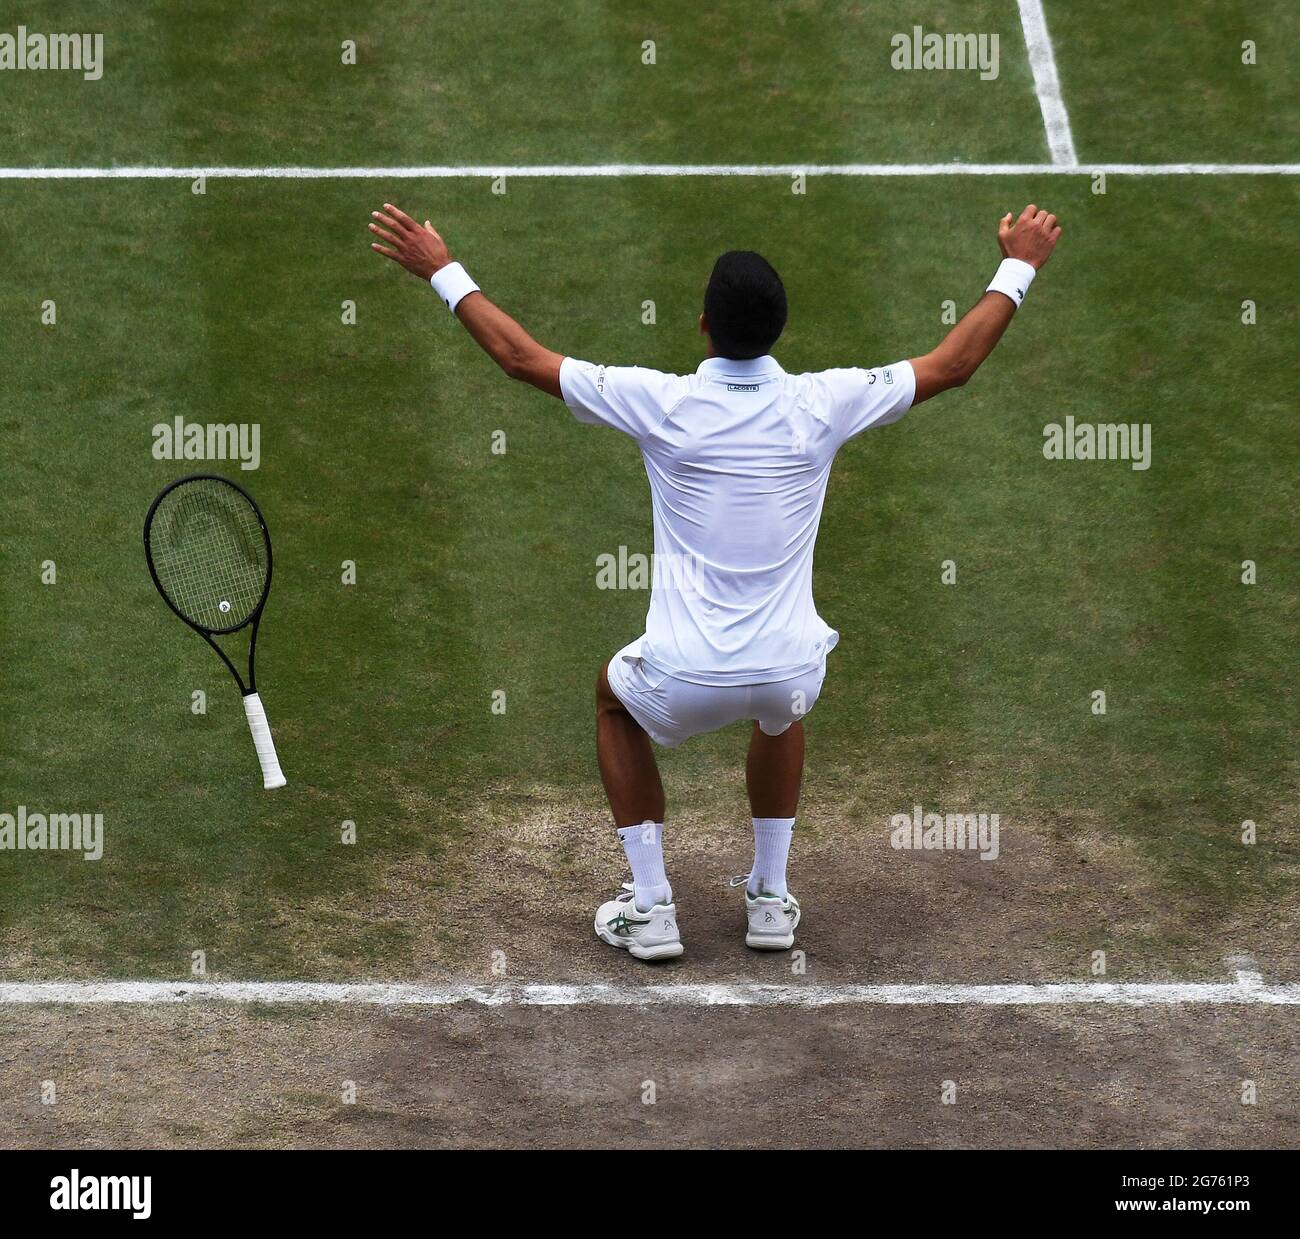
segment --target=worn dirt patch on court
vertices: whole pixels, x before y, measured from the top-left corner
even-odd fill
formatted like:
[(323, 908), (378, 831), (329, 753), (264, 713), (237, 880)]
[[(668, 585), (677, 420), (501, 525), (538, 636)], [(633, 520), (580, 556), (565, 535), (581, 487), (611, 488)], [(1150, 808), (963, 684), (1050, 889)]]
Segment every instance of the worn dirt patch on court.
[[(670, 1147), (1300, 1147), (1300, 1120), (1294, 1064), (1300, 1051), (1300, 1011), (1294, 1008), (1113, 1008), (851, 1007), (802, 1009), (451, 1008), (393, 1013), (372, 1009), (190, 1007), (3, 1010), (0, 1014), (0, 1138), (5, 1147), (394, 1147), (533, 1146), (625, 1147), (630, 1139)], [(1244, 1080), (1255, 1081), (1257, 1104), (1241, 1104)], [(40, 1103), (45, 1080), (55, 1081), (57, 1103)], [(940, 1099), (946, 1080), (956, 1086), (953, 1105)], [(348, 1080), (355, 1083), (355, 1104), (342, 1101)]]
[[(1117, 832), (1074, 813), (1068, 822), (1009, 815), (1000, 824), (1000, 856), (987, 862), (972, 852), (900, 851), (891, 846), (886, 816), (865, 813), (858, 798), (836, 800), (823, 793), (808, 797), (809, 811), (799, 819), (790, 879), (806, 913), (798, 940), (809, 979), (829, 984), (874, 981), (994, 982), (1094, 979), (1094, 952), (1105, 951), (1105, 980), (1230, 979), (1224, 956), (1258, 954), (1271, 979), (1293, 979), (1296, 965), (1278, 948), (1267, 917), (1236, 925), (1231, 941), (1168, 902), (1149, 877), (1149, 863)], [(445, 972), (486, 979), (565, 982), (626, 978), (637, 967), (596, 940), (590, 926), (596, 906), (626, 878), (626, 864), (597, 788), (586, 798), (540, 784), (524, 790), (488, 787), (473, 811), (474, 830), (448, 858), (437, 905), (447, 913), (418, 947), (417, 975)], [(687, 951), (682, 960), (657, 969), (676, 980), (782, 980), (790, 977), (791, 957), (761, 955), (744, 948), (740, 893), (725, 886), (728, 876), (747, 871), (752, 855), (750, 824), (732, 789), (671, 787), (669, 801), (693, 806), (669, 821), (665, 849)]]

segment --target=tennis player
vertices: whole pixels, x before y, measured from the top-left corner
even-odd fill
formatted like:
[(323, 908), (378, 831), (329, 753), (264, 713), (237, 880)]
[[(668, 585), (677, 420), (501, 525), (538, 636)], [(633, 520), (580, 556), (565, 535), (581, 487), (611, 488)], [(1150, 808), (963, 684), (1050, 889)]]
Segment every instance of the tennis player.
[(814, 548), (831, 465), (840, 445), (865, 430), (897, 422), (911, 407), (968, 381), (998, 342), (1062, 232), (1055, 216), (1032, 205), (999, 221), (997, 236), (1004, 257), (984, 295), (931, 353), (881, 366), (789, 375), (771, 354), (787, 320), (786, 294), (777, 272), (757, 253), (733, 250), (716, 260), (698, 324), (708, 355), (693, 374), (675, 375), (643, 368), (591, 364), (547, 349), (482, 293), (427, 220), (423, 227), (389, 203), (370, 222), (374, 249), (429, 283), (504, 373), (563, 400), (579, 422), (615, 427), (638, 442), (649, 479), (654, 519), (655, 571), (645, 633), (616, 653), (598, 672), (596, 690), (597, 754), (604, 786), (633, 880), (595, 914), (597, 936), (645, 961), (677, 957), (684, 951), (662, 849), (666, 802), (651, 742), (667, 748), (739, 720), (753, 722), (745, 775), (755, 838), (755, 860), (745, 885), (746, 943), (757, 950), (790, 949), (802, 911), (786, 882), (804, 761), (803, 719), (816, 703), (838, 635), (815, 610), (811, 587)]

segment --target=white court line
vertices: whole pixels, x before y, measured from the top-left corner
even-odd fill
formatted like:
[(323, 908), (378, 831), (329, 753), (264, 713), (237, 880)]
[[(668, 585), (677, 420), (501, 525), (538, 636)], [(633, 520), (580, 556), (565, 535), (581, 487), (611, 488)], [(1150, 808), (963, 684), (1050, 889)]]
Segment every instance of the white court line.
[(810, 176), (874, 177), (1092, 175), (1176, 176), (1181, 175), (1300, 175), (1300, 163), (1098, 163), (1089, 165), (1028, 163), (1016, 164), (949, 163), (929, 164), (858, 164), (604, 164), (588, 165), (447, 165), (382, 167), (244, 166), (0, 167), (0, 180), (82, 180), (223, 179), (418, 179), (663, 177), (779, 177)]
[(1063, 99), (1052, 47), (1041, 0), (1018, 0), (1018, 6), (1036, 92), (1046, 132), (1051, 157), (1054, 164), (1075, 167), (1078, 163), (1067, 111)]
[(788, 984), (516, 985), (265, 982), (205, 982), (113, 981), (0, 983), (0, 1005), (79, 1005), (113, 1004), (156, 1005), (211, 1002), (238, 1004), (313, 1004), (338, 1006), (441, 1007), (467, 1003), (496, 1007), (539, 1006), (675, 1006), (679, 1007), (750, 1006), (820, 1007), (846, 1005), (987, 1005), (994, 1006), (1087, 1005), (1152, 1006), (1249, 1005), (1300, 1005), (1300, 984), (1266, 986), (1258, 973), (1239, 971), (1232, 983), (1090, 983), (975, 985), (918, 984), (825, 986)]

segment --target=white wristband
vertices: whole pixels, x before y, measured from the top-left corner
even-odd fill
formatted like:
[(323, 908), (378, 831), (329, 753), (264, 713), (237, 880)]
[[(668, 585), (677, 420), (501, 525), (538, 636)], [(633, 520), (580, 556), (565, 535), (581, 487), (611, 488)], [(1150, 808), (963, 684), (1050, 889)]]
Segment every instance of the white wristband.
[(992, 281), (985, 291), (1002, 293), (1011, 299), (1017, 308), (1021, 305), (1030, 285), (1036, 274), (1036, 269), (1029, 263), (1013, 258), (1005, 258), (1001, 263)]
[(470, 293), (481, 290), (459, 262), (451, 262), (440, 269), (431, 276), (430, 284), (453, 313), (461, 299)]

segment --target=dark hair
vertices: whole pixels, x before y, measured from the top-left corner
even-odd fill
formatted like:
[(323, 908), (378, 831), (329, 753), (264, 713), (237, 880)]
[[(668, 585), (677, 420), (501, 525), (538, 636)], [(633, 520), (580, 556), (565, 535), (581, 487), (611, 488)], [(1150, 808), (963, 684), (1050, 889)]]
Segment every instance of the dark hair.
[(783, 331), (787, 318), (787, 301), (784, 287), (778, 274), (762, 256), (752, 251), (730, 251), (717, 258), (704, 298), (704, 311), (715, 354), (720, 357), (739, 360), (760, 357), (769, 352)]

